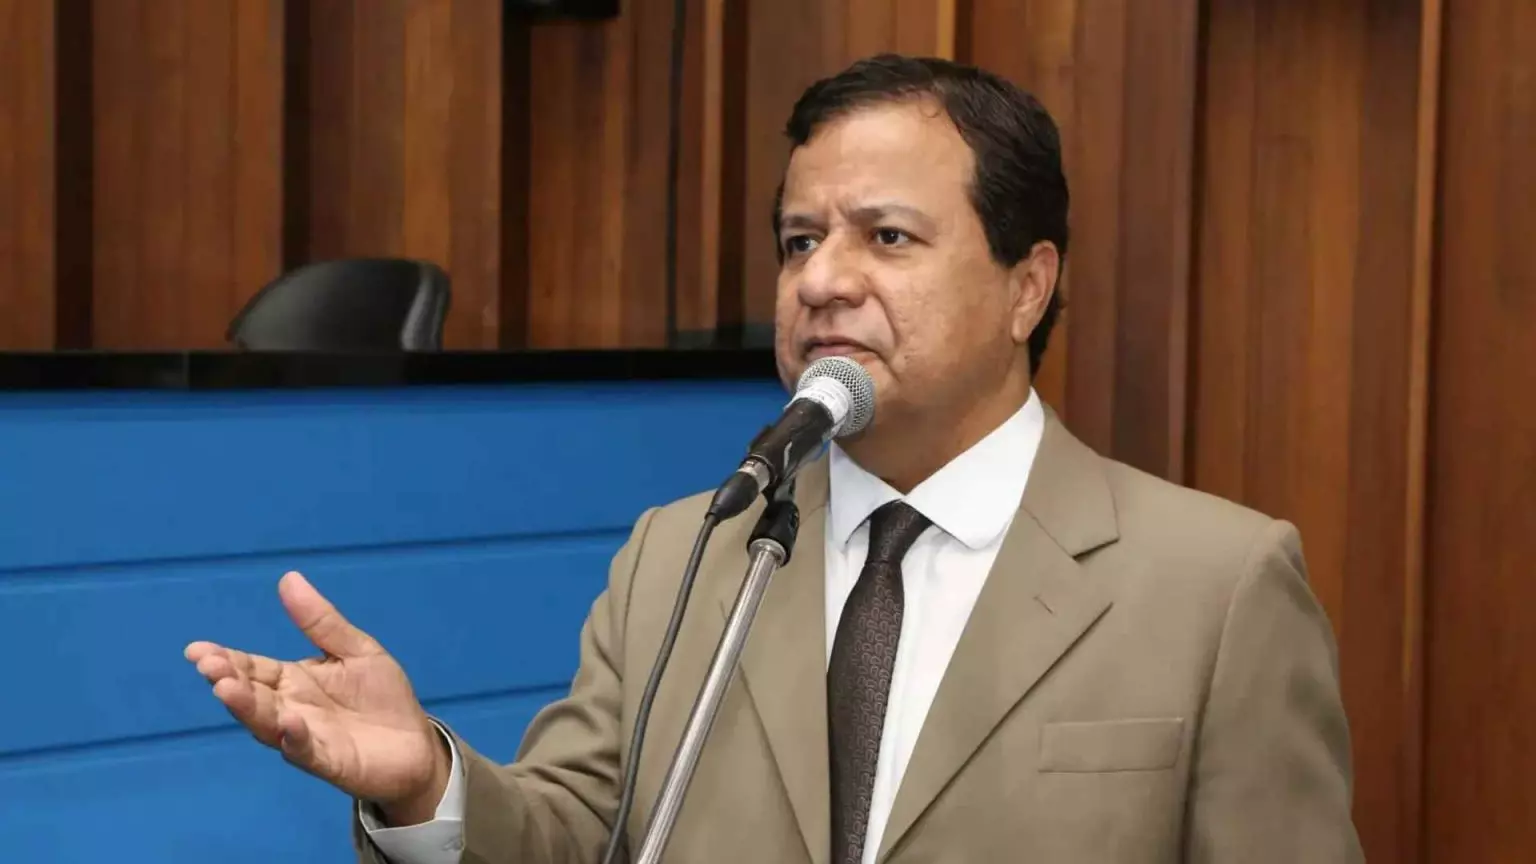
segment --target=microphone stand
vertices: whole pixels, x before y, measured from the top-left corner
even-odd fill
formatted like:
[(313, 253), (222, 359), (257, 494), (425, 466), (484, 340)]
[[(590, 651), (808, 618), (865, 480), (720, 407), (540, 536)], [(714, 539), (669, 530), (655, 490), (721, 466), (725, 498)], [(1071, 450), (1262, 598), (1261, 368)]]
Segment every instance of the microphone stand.
[(659, 864), (696, 768), (702, 749), (738, 663), (755, 616), (774, 573), (788, 561), (798, 533), (799, 515), (793, 500), (793, 481), (782, 490), (776, 487), (767, 491), (768, 502), (749, 540), (750, 563), (659, 795), (635, 864)]

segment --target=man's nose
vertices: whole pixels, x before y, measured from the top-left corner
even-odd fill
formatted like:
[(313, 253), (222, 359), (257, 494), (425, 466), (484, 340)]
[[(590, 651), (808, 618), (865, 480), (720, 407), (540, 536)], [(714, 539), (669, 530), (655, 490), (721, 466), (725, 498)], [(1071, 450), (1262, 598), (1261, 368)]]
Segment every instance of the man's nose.
[(829, 238), (811, 254), (800, 274), (798, 292), (801, 302), (808, 307), (816, 308), (837, 304), (856, 306), (861, 305), (868, 293), (868, 276), (858, 252), (839, 240)]

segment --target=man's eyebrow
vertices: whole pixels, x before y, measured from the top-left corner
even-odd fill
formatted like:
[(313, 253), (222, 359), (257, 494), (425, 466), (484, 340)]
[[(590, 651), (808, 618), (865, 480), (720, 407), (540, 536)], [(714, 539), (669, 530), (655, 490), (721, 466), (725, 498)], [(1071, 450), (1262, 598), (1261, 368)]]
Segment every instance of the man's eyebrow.
[(851, 221), (862, 224), (872, 224), (893, 216), (897, 216), (912, 220), (920, 230), (933, 231), (936, 227), (933, 218), (917, 208), (897, 203), (877, 203), (860, 206), (846, 212), (846, 216)]
[(780, 215), (778, 227), (780, 231), (791, 228), (811, 228), (820, 227), (820, 220), (808, 213), (791, 212)]
[[(857, 224), (867, 225), (877, 223), (889, 217), (902, 217), (913, 221), (919, 230), (932, 232), (935, 228), (935, 221), (926, 213), (914, 207), (896, 203), (877, 203), (858, 206), (844, 212), (848, 220)], [(823, 227), (823, 220), (816, 216), (805, 212), (787, 212), (780, 215), (778, 228), (781, 232), (790, 229), (819, 228)]]

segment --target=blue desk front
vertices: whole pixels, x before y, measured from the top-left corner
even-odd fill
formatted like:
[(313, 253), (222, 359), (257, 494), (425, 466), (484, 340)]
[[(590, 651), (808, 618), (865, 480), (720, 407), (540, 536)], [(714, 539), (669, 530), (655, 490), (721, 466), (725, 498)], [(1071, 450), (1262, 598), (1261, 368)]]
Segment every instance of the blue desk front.
[(205, 638), (287, 658), (313, 653), (281, 610), (273, 588), (283, 571), (299, 568), (355, 622), (378, 637), (402, 661), (427, 705), (493, 757), (510, 761), (531, 714), (564, 692), (576, 664), (578, 628), (605, 579), (608, 562), (644, 508), (713, 486), (736, 464), (749, 438), (783, 406), (784, 392), (772, 381), (659, 382), (298, 391), (0, 393), (0, 862), (218, 862), (224, 864), (348, 861), (349, 802), (340, 793), (292, 768), (236, 727), (180, 653), (188, 641)]

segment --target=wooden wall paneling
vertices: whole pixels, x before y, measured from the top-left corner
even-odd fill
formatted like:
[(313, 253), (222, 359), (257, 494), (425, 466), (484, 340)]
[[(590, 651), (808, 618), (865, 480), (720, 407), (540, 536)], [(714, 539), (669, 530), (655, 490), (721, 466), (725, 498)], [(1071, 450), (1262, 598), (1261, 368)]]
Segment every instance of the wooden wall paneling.
[(301, 217), (310, 228), (303, 255), (290, 257), (291, 263), (342, 257), (395, 256), (428, 259), (450, 272), (454, 293), (445, 332), (446, 348), (493, 348), (502, 343), (502, 293), (521, 286), (503, 278), (502, 222), (503, 22), (499, 4), (468, 0), (308, 0), (307, 88), (300, 121), (310, 132), (306, 167), (308, 212)]
[[(467, 84), (472, 91), (481, 83), (470, 78), (456, 82), (454, 34), (460, 30), (458, 17), (467, 7), (456, 8), (452, 0), (408, 0), (402, 11), (400, 54), (394, 61), (403, 80), (399, 103), (400, 171), (398, 182), (401, 192), (399, 254), (436, 262), (453, 277), (453, 307), (467, 299), (462, 294), (477, 282), (472, 276), (461, 283), (453, 256), (457, 233), (454, 229), (451, 148), (474, 143), (474, 130), (466, 126), (464, 138), (457, 137), (456, 84)], [(478, 323), (477, 309), (458, 309), (445, 326), (444, 343), (460, 344), (468, 327)], [(479, 170), (495, 170), (493, 153), (476, 153)], [(492, 214), (500, 191), (494, 181), (482, 186), (491, 197)], [(494, 36), (500, 29), (494, 25), (487, 29)], [(483, 10), (496, 4), (476, 3)], [(488, 120), (498, 121), (498, 114), (490, 113)]]
[[(241, 45), (235, 25), (235, 3), (168, 3), (161, 14), (175, 15), (180, 4), (180, 34), (161, 45), (157, 37), (148, 37), (153, 45), (165, 48), (164, 56), (156, 52), (152, 64), (165, 63), (165, 79), (150, 83), (152, 88), (164, 87), (164, 112), (177, 118), (151, 134), (152, 187), (141, 192), (158, 203), (164, 227), (145, 240), (147, 277), (166, 281), (175, 287), (156, 304), (162, 309), (177, 308), (176, 330), (161, 332), (160, 344), (214, 347), (224, 344), (222, 328), (235, 313), (236, 287), (230, 273), (237, 230), (234, 178), (240, 161), (233, 119), (237, 105), (236, 67)], [(151, 21), (145, 29), (169, 36), (178, 28), (168, 21), (163, 25)]]
[(1426, 227), (1431, 217), (1433, 178), (1422, 169), (1423, 155), (1434, 151), (1435, 82), (1433, 64), (1436, 21), (1426, 18), (1419, 0), (1367, 3), (1359, 159), (1350, 169), (1360, 187), (1359, 228), (1353, 263), (1355, 288), (1349, 394), (1338, 397), (1349, 406), (1350, 441), (1344, 460), (1349, 480), (1344, 516), (1331, 540), (1345, 545), (1338, 624), (1344, 694), (1356, 735), (1354, 750), (1357, 774), (1356, 821), (1372, 858), (1410, 864), (1422, 860), (1418, 837), (1422, 742), (1418, 728), (1422, 705), (1418, 584), (1422, 574), (1421, 534), (1425, 364), (1429, 349), (1428, 322), (1423, 314), (1429, 286)]
[[(672, 114), (672, 59), (675, 24), (683, 25), (683, 38), (697, 37), (699, 28), (687, 29), (688, 8), (684, 3), (683, 21), (675, 22), (673, 0), (648, 0), (653, 5), (640, 7), (634, 26), (626, 120), (627, 152), (623, 153), (624, 195), (623, 277), (614, 344), (638, 347), (665, 347), (676, 324), (667, 268), (669, 172)], [(679, 127), (679, 136), (698, 137), (702, 129)], [(673, 244), (683, 239), (680, 230)], [(698, 171), (697, 162), (689, 170)]]
[(538, 168), (529, 172), (528, 239), (527, 345), (538, 348), (552, 348), (579, 341), (571, 316), (576, 292), (589, 299), (593, 316), (606, 300), (599, 263), (611, 254), (600, 213), (604, 202), (599, 199), (601, 164), (594, 150), (601, 133), (605, 99), (611, 98), (603, 87), (606, 58), (604, 25), (566, 24), (533, 27), (529, 35), (529, 164)]
[(716, 341), (730, 345), (742, 344), (745, 319), (745, 295), (744, 278), (748, 248), (764, 241), (755, 235), (749, 238), (746, 218), (750, 170), (748, 139), (751, 111), (748, 99), (750, 62), (748, 31), (750, 16), (749, 3), (723, 2), (719, 27), (720, 57), (719, 90), (719, 197), (712, 210), (719, 225), (714, 268), (716, 311)]
[(279, 0), (253, 0), (237, 12), (233, 4), (208, 4), (192, 0), (98, 0), (92, 8), (94, 124), (93, 347), (108, 349), (215, 348), (225, 346), (224, 331), (245, 296), (279, 272), (281, 227), (280, 136), (272, 122), (281, 114), (283, 5)]
[(1443, 34), (1443, 0), (1423, 0), (1420, 33), (1414, 221), (1414, 243), (1409, 338), (1411, 349), (1408, 374), (1404, 528), (1401, 540), (1403, 551), (1403, 612), (1401, 686), (1401, 729), (1396, 847), (1404, 864), (1418, 864), (1428, 860), (1423, 844), (1425, 679), (1425, 607), (1429, 397), (1435, 230), (1439, 216), (1436, 200)]
[[(187, 210), (195, 207), (198, 215), (228, 215), (226, 196), (214, 193), (196, 202), (188, 195), (192, 164), (200, 157), (216, 160), (222, 154), (194, 153), (189, 137), (188, 110), (203, 110), (200, 120), (228, 134), (228, 105), (206, 101), (207, 89), (189, 95), (193, 83), (192, 65), (198, 58), (188, 57), (192, 42), (220, 45), (227, 52), (230, 43), (218, 33), (220, 23), (201, 20), (191, 2), (141, 0), (136, 11), (137, 41), (126, 53), (137, 69), (100, 69), (98, 74), (125, 75), (134, 88), (126, 94), (136, 114), (135, 146), (138, 165), (115, 178), (101, 177), (103, 194), (114, 188), (119, 195), (130, 185), (134, 191), (127, 199), (139, 217), (139, 230), (130, 238), (138, 265), (132, 313), (135, 325), (133, 334), (98, 333), (100, 344), (118, 347), (182, 345), (188, 324), (190, 293), (182, 271), (184, 251), (191, 251), (195, 242), (187, 227), (196, 223)], [(199, 68), (197, 73), (215, 75), (227, 83), (227, 63), (223, 69)], [(104, 27), (96, 33), (98, 40), (115, 40), (124, 35)], [(98, 273), (97, 294), (110, 289), (109, 274)], [(198, 150), (205, 150), (207, 139), (199, 122)], [(187, 38), (193, 25), (199, 27), (195, 40)], [(98, 141), (98, 147), (110, 147), (117, 142)], [(99, 0), (97, 11), (112, 1)], [(197, 286), (205, 294), (213, 286)]]
[(55, 202), (55, 3), (36, 0), (0, 0), (0, 143), (0, 241), (0, 350), (46, 350), (54, 347), (56, 318), (54, 224)]
[(1340, 643), (1344, 696), (1353, 727), (1357, 825), (1372, 860), (1412, 861), (1410, 809), (1403, 790), (1413, 786), (1417, 741), (1408, 720), (1418, 708), (1411, 675), (1414, 495), (1411, 486), (1415, 413), (1413, 371), (1426, 349), (1425, 328), (1415, 313), (1416, 230), (1423, 221), (1419, 153), (1433, 142), (1420, 140), (1421, 16), (1417, 0), (1276, 3), (1217, 0), (1208, 7), (1203, 109), (1200, 116), (1199, 236), (1194, 310), (1189, 479), (1195, 485), (1297, 523), (1303, 535), (1313, 588), (1328, 611)]
[[(724, 0), (687, 0), (684, 47), (679, 150), (679, 183), (677, 205), (677, 231), (673, 246), (677, 278), (672, 337), (680, 344), (712, 343), (718, 318), (717, 274), (718, 270), (720, 179), (722, 170), (721, 133), (721, 100), (723, 93)], [(694, 170), (681, 171), (685, 164)]]
[(529, 237), (529, 343), (541, 347), (663, 346), (667, 338), (666, 209), (672, 18), (672, 0), (638, 0), (623, 6), (620, 18), (602, 22), (557, 22), (536, 24), (531, 29), (530, 140)]
[[(504, 299), (522, 303), (522, 284), (505, 284), (501, 271), (501, 220), (508, 216), (503, 209), (501, 171), (504, 86), (525, 86), (522, 82), (505, 84), (501, 76), (504, 26), (501, 4), (462, 0), (446, 4), (416, 2), (411, 22), (426, 21), (426, 25), (407, 29), (407, 129), (419, 128), (412, 82), (435, 78), (437, 83), (428, 86), (428, 94), (442, 106), (424, 111), (438, 125), (436, 138), (421, 143), (443, 166), (430, 174), (439, 190), (432, 199), (447, 225), (446, 244), (425, 222), (432, 207), (415, 208), (415, 184), (407, 181), (406, 253), (419, 256), (441, 256), (453, 277), (455, 314), (449, 317), (444, 342), (453, 347), (490, 349), (500, 345), (501, 305)], [(415, 245), (424, 237), (432, 237), (435, 244)], [(508, 286), (515, 292), (510, 299), (502, 296)], [(407, 137), (407, 160), (414, 152)]]
[(403, 62), (406, 13), (410, 0), (311, 0), (310, 57), (311, 182), (310, 259), (403, 254), (405, 66)]
[[(93, 347), (111, 349), (145, 344), (139, 329), (139, 220), (138, 181), (140, 167), (137, 118), (141, 115), (134, 97), (141, 63), (134, 50), (139, 41), (140, 0), (123, 0), (107, 3), (93, 1), (93, 88), (97, 103), (93, 137), (94, 141), (93, 300)], [(154, 214), (144, 213), (144, 220), (154, 218)]]
[(1121, 234), (1117, 280), (1119, 300), (1113, 456), (1178, 483), (1184, 479), (1190, 261), (1199, 11), (1198, 0), (1154, 4), (1130, 3), (1126, 7), (1124, 108), (1120, 202)]
[(354, 161), (351, 151), (354, 75), (352, 69), (354, 48), (353, 3), (348, 0), (298, 0), (292, 14), (308, 17), (303, 44), (289, 46), (296, 53), (302, 52), (304, 79), (289, 108), (288, 124), (308, 131), (302, 188), (292, 190), (304, 198), (302, 221), (308, 230), (299, 249), (296, 242), (288, 251), (289, 266), (348, 255), (351, 248), (350, 199)]
[(1426, 602), (1425, 841), (1428, 862), (1526, 860), (1536, 845), (1536, 740), (1530, 719), (1536, 716), (1536, 640), (1528, 612), (1536, 602), (1531, 563), (1536, 556), (1533, 505), (1536, 495), (1536, 412), (1527, 396), (1536, 388), (1536, 260), (1531, 246), (1536, 220), (1536, 7), (1524, 0), (1445, 1), (1436, 247)]
[(94, 251), (94, 120), (95, 116), (92, 0), (54, 0), (54, 147), (53, 154), (54, 200), (53, 204), (55, 329), (53, 347), (61, 349), (84, 349), (92, 346)]
[[(287, 40), (291, 25), (286, 0), (241, 0), (233, 4), (233, 70), (228, 167), (230, 178), (218, 178), (233, 188), (231, 258), (228, 265), (234, 276), (220, 314), (234, 315), (264, 284), (285, 270), (286, 217), (293, 211), (285, 176), (288, 160), (293, 158), (285, 131), (288, 102), (286, 63), (290, 46)], [(209, 139), (210, 148), (220, 143)]]
[(528, 324), (530, 280), (530, 179), (534, 174), (530, 156), (532, 54), (530, 22), (511, 16), (503, 16), (501, 23), (501, 103), (499, 107), (501, 148), (499, 156), (500, 192), (500, 214), (498, 234), (500, 288), (497, 305), (497, 348), (519, 349), (528, 345), (529, 329)]

